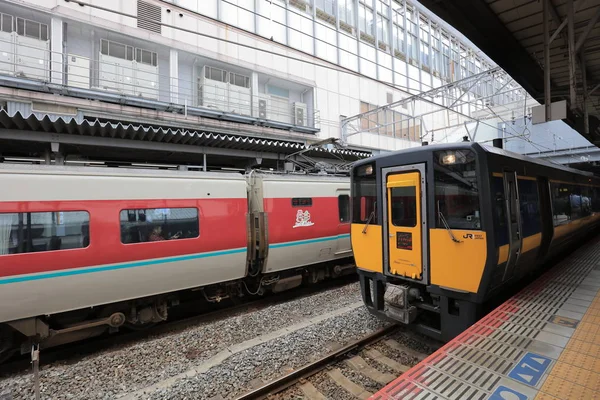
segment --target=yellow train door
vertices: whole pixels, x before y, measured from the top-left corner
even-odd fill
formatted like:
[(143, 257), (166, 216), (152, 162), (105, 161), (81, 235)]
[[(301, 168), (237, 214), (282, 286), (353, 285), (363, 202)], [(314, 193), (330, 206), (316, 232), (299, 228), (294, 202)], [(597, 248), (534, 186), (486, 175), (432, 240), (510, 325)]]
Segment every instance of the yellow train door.
[(425, 259), (424, 255), (426, 247), (424, 243), (425, 234), (425, 215), (423, 202), (424, 178), (424, 170), (412, 168), (406, 170), (395, 171), (392, 169), (384, 175), (385, 181), (386, 218), (385, 225), (387, 232), (387, 264), (389, 274), (404, 277), (414, 280), (426, 282), (427, 278), (424, 269)]

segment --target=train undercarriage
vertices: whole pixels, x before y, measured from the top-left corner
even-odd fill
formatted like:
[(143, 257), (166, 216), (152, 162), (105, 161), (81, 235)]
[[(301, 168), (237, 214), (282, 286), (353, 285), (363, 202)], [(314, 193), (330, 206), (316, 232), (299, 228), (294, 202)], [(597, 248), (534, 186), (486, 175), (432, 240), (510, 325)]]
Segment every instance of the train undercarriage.
[(0, 324), (0, 364), (16, 354), (29, 354), (35, 344), (41, 349), (72, 343), (106, 334), (116, 333), (123, 329), (134, 330), (144, 329), (168, 320), (170, 311), (185, 304), (197, 304), (205, 310), (210, 310), (212, 305), (227, 301), (238, 302), (242, 299), (282, 292), (296, 288), (302, 285), (313, 285), (324, 280), (337, 278), (355, 273), (356, 269), (350, 260), (339, 260), (334, 263), (329, 263), (271, 274), (259, 274), (241, 280), (201, 287), (139, 299), (114, 303), (52, 315), (27, 318)]

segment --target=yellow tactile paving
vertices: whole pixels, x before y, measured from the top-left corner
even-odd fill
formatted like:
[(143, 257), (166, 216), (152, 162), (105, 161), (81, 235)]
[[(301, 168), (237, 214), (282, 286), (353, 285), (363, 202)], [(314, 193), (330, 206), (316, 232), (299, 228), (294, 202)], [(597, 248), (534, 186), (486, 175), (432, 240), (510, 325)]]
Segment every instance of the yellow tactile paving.
[(573, 399), (600, 399), (600, 293), (598, 293), (579, 324), (575, 331), (536, 397), (536, 400)]
[(552, 371), (552, 375), (559, 376), (570, 382), (574, 382), (593, 390), (596, 391), (600, 391), (600, 374), (580, 367), (560, 362), (558, 362), (554, 367)]
[(560, 398), (552, 396), (548, 394), (540, 392), (536, 397), (536, 400), (561, 400)]
[[(552, 374), (551, 374), (544, 384), (541, 390), (544, 394), (552, 395), (556, 398), (563, 400), (580, 399), (596, 399), (600, 398), (600, 393), (597, 393), (593, 390), (566, 380)], [(536, 400), (540, 398), (538, 393)]]
[(559, 359), (559, 362), (575, 366), (579, 366), (585, 369), (599, 373), (600, 373), (600, 359), (595, 358), (588, 355), (578, 353), (570, 351), (563, 351)]
[(600, 336), (597, 336), (598, 340), (596, 340), (592, 343), (583, 341), (576, 339), (571, 339), (568, 343), (566, 349), (569, 350), (589, 355), (593, 357), (600, 358), (600, 344), (595, 344), (600, 342)]

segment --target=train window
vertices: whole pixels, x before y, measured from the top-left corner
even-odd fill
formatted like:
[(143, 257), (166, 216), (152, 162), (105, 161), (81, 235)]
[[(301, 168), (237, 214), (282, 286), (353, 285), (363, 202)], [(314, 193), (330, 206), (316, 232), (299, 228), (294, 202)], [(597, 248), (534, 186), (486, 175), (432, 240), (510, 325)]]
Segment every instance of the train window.
[(4, 213), (0, 214), (0, 255), (62, 250), (84, 248), (89, 245), (89, 213), (84, 211), (59, 211), (57, 212)]
[(122, 243), (126, 244), (180, 239), (195, 238), (199, 236), (199, 226), (198, 209), (194, 208), (163, 208), (159, 209), (128, 209), (120, 211), (121, 239)]
[(339, 219), (341, 223), (348, 223), (350, 220), (349, 198), (349, 196), (347, 195), (339, 195), (338, 197)]
[(394, 226), (412, 227), (416, 226), (416, 192), (415, 187), (395, 187), (390, 189), (391, 195), (391, 218)]
[(582, 186), (581, 189), (581, 211), (582, 217), (586, 217), (592, 215), (592, 204), (593, 188), (588, 186)]
[(541, 232), (541, 220), (539, 204), (538, 189), (537, 181), (529, 180), (519, 179), (518, 184), (521, 216), (522, 232), (523, 237), (527, 237)]
[(352, 222), (357, 223), (366, 223), (367, 221), (371, 224), (377, 224), (377, 215), (376, 211), (377, 199), (376, 178), (374, 174), (367, 176), (361, 176), (355, 175), (352, 185)]
[(495, 238), (496, 246), (498, 247), (509, 243), (509, 237), (506, 212), (504, 181), (502, 177), (492, 177), (493, 200), (494, 198)]
[(600, 212), (600, 188), (594, 187), (595, 188), (591, 188), (592, 198), (592, 211), (595, 212)]
[(570, 199), (572, 192), (571, 185), (563, 184), (564, 183), (551, 182), (552, 199), (553, 219), (554, 226), (566, 224), (571, 220), (571, 204)]
[(439, 151), (434, 153), (434, 172), (436, 215), (436, 227), (441, 228), (447, 228), (439, 214), (442, 214), (450, 229), (481, 229), (480, 214), (480, 208), (475, 153), (465, 150), (457, 150), (455, 151)]
[(312, 198), (292, 198), (292, 207), (301, 207), (312, 206)]

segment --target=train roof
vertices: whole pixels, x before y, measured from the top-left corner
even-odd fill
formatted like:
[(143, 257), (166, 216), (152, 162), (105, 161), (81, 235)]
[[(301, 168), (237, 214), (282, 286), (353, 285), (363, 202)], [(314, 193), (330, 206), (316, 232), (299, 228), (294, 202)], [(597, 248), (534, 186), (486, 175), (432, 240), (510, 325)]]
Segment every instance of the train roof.
[(69, 166), (47, 165), (15, 164), (0, 163), (0, 174), (7, 173), (17, 174), (64, 175), (95, 176), (128, 177), (156, 178), (217, 179), (240, 180), (245, 180), (244, 174), (228, 172), (181, 171), (165, 170), (154, 169), (132, 168), (95, 167), (89, 166)]
[(382, 154), (366, 159), (361, 160), (354, 163), (353, 167), (355, 167), (372, 162), (394, 157), (400, 156), (404, 154), (416, 154), (421, 153), (426, 154), (435, 151), (469, 149), (473, 150), (478, 153), (488, 153), (497, 155), (535, 164), (549, 168), (554, 169), (590, 177), (596, 177), (593, 173), (572, 168), (540, 159), (531, 157), (492, 146), (482, 145), (476, 142), (460, 142), (456, 143), (449, 143), (435, 144), (424, 146), (410, 148)]

